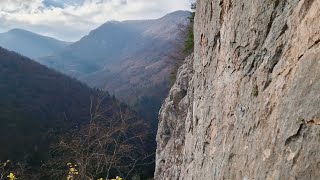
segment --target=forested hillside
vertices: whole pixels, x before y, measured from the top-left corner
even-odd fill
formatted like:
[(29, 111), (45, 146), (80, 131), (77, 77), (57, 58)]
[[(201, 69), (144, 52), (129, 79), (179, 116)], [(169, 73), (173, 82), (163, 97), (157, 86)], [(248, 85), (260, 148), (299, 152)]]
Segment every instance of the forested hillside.
[(39, 155), (43, 148), (47, 148), (48, 139), (58, 131), (66, 128), (73, 123), (83, 121), (88, 119), (88, 115), (90, 102), (91, 89), (79, 82), (73, 79), (51, 70), (31, 60), (16, 53), (0, 48), (0, 141), (0, 159), (11, 158), (17, 159), (26, 158)]
[(147, 20), (111, 21), (104, 24), (94, 30), (77, 42), (58, 51), (51, 56), (40, 58), (39, 62), (56, 70), (77, 78), (93, 87), (97, 87), (108, 91), (119, 99), (131, 105), (138, 111), (142, 112), (144, 116), (155, 124), (157, 124), (157, 115), (163, 100), (168, 93), (169, 85), (169, 76), (176, 57), (184, 43), (185, 38), (182, 32), (185, 28), (189, 26), (189, 20), (190, 12), (186, 11), (177, 11), (168, 14), (159, 19)]
[[(107, 93), (96, 89), (91, 89), (76, 80), (49, 69), (28, 58), (0, 47), (0, 163), (9, 158), (14, 163), (9, 167), (0, 166), (0, 176), (6, 175), (6, 169), (13, 172), (23, 179), (62, 179), (68, 174), (67, 162), (73, 162), (79, 166), (79, 177), (84, 179), (103, 175), (107, 177), (118, 174), (129, 177), (134, 173), (146, 176), (150, 170), (152, 175), (153, 166), (145, 167), (143, 172), (140, 171), (144, 163), (152, 164), (154, 155), (150, 152), (153, 148), (147, 146), (152, 142), (146, 139), (150, 134), (148, 124), (138, 117), (136, 113)], [(88, 164), (80, 163), (84, 161)]]

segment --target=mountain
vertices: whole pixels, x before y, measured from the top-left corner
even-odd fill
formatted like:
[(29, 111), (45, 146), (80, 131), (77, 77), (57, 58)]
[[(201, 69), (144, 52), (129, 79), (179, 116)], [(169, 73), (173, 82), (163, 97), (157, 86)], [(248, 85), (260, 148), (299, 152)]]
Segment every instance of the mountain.
[(170, 55), (177, 47), (182, 45), (184, 41), (180, 28), (188, 25), (189, 21), (190, 12), (186, 11), (178, 11), (169, 14), (159, 19), (151, 20), (133, 20), (120, 22), (116, 21), (107, 22), (98, 28), (92, 31), (86, 36), (79, 41), (74, 43), (47, 57), (40, 58), (40, 62), (59, 71), (77, 78), (93, 87), (97, 87), (107, 90), (125, 102), (132, 104), (142, 104), (147, 105), (145, 112), (152, 112), (153, 116), (155, 120), (161, 103), (168, 91), (168, 77), (171, 71), (171, 65), (173, 61)]
[(48, 55), (59, 49), (63, 48), (71, 43), (68, 42), (60, 41), (53, 38), (44, 36), (37, 34), (21, 29), (13, 29), (9, 31), (4, 33), (0, 33), (0, 46), (4, 47), (5, 48), (19, 53), (23, 55), (34, 59)]
[(320, 20), (320, 1), (281, 1), (277, 0), (241, 1), (222, 1), (198, 0), (194, 26), (194, 56), (190, 56), (180, 68), (177, 75), (177, 79), (162, 107), (159, 116), (159, 127), (157, 137), (156, 165), (155, 180), (172, 179), (178, 180), (213, 179), (240, 179), (244, 180), (259, 179), (288, 179), (313, 180), (320, 179), (320, 80), (320, 28), (319, 24)]
[[(154, 139), (149, 139), (150, 129), (148, 124), (126, 105), (103, 91), (91, 88), (76, 80), (54, 71), (26, 57), (0, 47), (0, 161), (9, 159), (13, 162), (1, 167), (1, 174), (6, 177), (9, 172), (14, 172), (20, 179), (64, 179), (67, 175), (66, 166), (67, 162), (78, 162), (84, 157), (94, 165), (100, 157), (118, 157), (111, 163), (103, 161), (112, 165), (112, 175), (116, 176), (116, 169), (128, 174), (132, 172), (138, 173), (143, 176), (150, 176), (150, 172), (154, 169), (152, 165), (153, 159)], [(101, 172), (97, 173), (95, 168), (83, 172), (90, 174), (95, 171), (96, 175), (107, 171), (105, 167), (97, 166)], [(95, 160), (90, 154), (85, 157), (81, 153), (89, 153), (100, 154)], [(147, 165), (134, 166), (137, 162), (149, 164)], [(74, 151), (75, 146), (81, 147)], [(136, 158), (131, 160), (127, 157)]]
[(82, 122), (87, 120), (89, 116), (90, 96), (94, 93), (90, 88), (74, 79), (65, 76), (50, 69), (14, 52), (11, 52), (0, 47), (0, 140), (0, 159), (5, 159), (9, 158), (12, 160), (33, 159), (40, 158), (50, 142), (51, 137), (57, 138), (58, 133), (68, 128), (74, 123)]

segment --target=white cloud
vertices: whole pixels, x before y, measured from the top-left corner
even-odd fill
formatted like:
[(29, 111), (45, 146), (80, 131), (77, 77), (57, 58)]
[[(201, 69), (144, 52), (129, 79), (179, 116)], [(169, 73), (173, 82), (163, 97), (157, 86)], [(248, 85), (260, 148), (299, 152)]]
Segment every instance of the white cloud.
[(0, 0), (0, 31), (6, 31), (13, 28), (21, 28), (33, 31), (38, 33), (55, 37), (60, 39), (71, 40), (76, 40), (86, 34), (91, 30), (109, 20), (147, 19), (157, 18), (175, 10), (188, 9), (190, 2), (189, 0)]

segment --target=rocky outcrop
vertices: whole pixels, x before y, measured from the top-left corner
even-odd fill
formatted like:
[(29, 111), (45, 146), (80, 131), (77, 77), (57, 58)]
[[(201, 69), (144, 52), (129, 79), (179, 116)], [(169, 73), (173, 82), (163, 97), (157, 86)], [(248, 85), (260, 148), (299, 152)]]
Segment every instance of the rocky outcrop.
[(246, 1), (224, 0), (198, 0), (195, 24), (195, 55), (180, 68), (177, 80), (161, 109), (159, 117), (159, 128), (157, 138), (158, 145), (157, 152), (155, 179), (181, 180), (198, 179), (320, 179), (320, 103), (320, 0), (266, 0)]
[[(176, 82), (171, 89), (168, 97), (163, 104), (160, 113), (159, 117), (160, 121), (158, 132), (157, 140), (158, 144), (157, 153), (157, 168), (155, 174), (160, 179), (164, 179), (166, 176), (171, 178), (172, 179), (179, 179), (180, 174), (183, 161), (183, 153), (186, 131), (186, 119), (191, 122), (192, 116), (193, 86), (193, 60), (194, 58), (192, 54), (191, 56), (187, 57), (183, 65), (179, 69), (177, 74), (177, 78)], [(169, 169), (171, 169), (170, 176), (167, 176), (169, 174), (163, 173)]]

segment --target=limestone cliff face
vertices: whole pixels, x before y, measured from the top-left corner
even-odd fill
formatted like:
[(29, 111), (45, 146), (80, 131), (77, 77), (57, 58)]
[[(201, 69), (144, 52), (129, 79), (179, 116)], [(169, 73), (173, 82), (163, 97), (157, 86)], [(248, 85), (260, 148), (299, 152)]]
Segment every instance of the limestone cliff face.
[(248, 0), (244, 1), (228, 0), (198, 0), (195, 24), (195, 49), (194, 56), (189, 57), (179, 71), (177, 80), (161, 109), (159, 117), (159, 128), (157, 138), (158, 143), (155, 179), (181, 180), (216, 179), (320, 179), (320, 0)]

